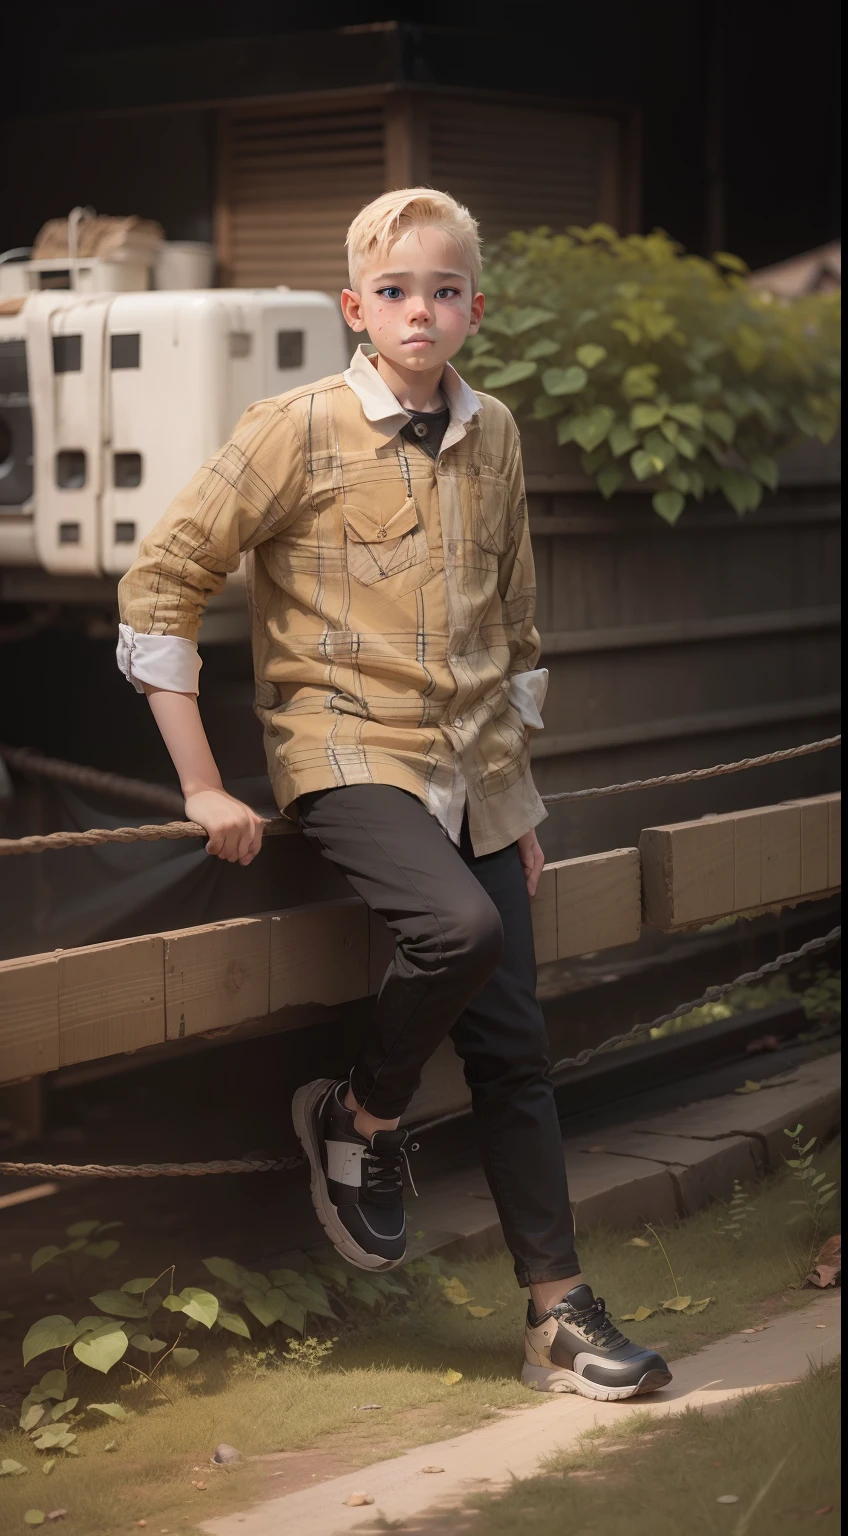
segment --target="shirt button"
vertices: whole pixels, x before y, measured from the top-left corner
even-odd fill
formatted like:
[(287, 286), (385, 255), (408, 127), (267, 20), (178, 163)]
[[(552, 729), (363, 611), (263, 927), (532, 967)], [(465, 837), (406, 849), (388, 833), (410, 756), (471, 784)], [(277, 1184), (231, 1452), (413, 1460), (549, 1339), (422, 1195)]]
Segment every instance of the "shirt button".
[(427, 436), (429, 431), (428, 425), (424, 422), (418, 421), (413, 424), (413, 430), (416, 437), (423, 438)]
[(463, 728), (464, 721), (462, 717), (457, 717), (454, 722), (455, 727), (459, 729)]

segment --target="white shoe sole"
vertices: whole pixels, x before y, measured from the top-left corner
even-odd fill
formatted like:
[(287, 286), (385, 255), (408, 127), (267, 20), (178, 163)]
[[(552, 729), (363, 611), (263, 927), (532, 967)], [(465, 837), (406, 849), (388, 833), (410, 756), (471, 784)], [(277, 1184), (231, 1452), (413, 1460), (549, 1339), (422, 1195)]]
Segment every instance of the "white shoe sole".
[(618, 1387), (601, 1385), (564, 1368), (535, 1366), (525, 1361), (522, 1371), (522, 1383), (533, 1390), (557, 1393), (574, 1393), (596, 1401), (622, 1401), (659, 1390), (672, 1380), (671, 1373), (654, 1370), (646, 1373), (637, 1384)]
[(312, 1202), (319, 1221), (335, 1249), (351, 1264), (360, 1269), (373, 1272), (390, 1270), (402, 1264), (405, 1256), (395, 1260), (387, 1260), (367, 1252), (359, 1246), (341, 1221), (329, 1195), (321, 1157), (321, 1151), (314, 1132), (314, 1112), (321, 1101), (336, 1085), (336, 1079), (321, 1079), (307, 1084), (297, 1090), (292, 1100), (292, 1115), (295, 1131), (309, 1161), (311, 1173), (310, 1185)]

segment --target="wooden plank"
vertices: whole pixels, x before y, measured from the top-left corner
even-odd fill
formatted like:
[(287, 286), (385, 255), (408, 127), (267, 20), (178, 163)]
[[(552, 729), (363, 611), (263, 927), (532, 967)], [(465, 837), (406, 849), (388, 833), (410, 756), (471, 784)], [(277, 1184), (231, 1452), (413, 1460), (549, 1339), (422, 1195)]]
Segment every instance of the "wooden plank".
[(735, 834), (732, 818), (712, 817), (668, 827), (645, 829), (640, 839), (646, 919), (657, 927), (668, 928), (706, 920), (735, 910)]
[(41, 954), (0, 963), (0, 1081), (8, 1082), (18, 1078), (55, 1070), (59, 1063), (58, 965), (55, 954)]
[(557, 895), (557, 864), (551, 864), (544, 867), (538, 882), (536, 893), (531, 902), (531, 909), (536, 963), (540, 964), (555, 960), (558, 956)]
[(828, 886), (833, 889), (841, 887), (841, 799), (838, 795), (829, 800), (829, 843), (828, 866)]
[(740, 813), (735, 817), (734, 910), (743, 911), (760, 906), (762, 899), (762, 839), (761, 812), (757, 809)]
[(563, 958), (636, 942), (641, 934), (641, 907), (640, 854), (636, 848), (623, 848), (595, 855), (563, 861), (551, 868), (556, 870), (558, 957)]
[(270, 917), (260, 916), (205, 925), (164, 935), (165, 1017), (165, 1038), (169, 1040), (185, 1038), (200, 1032), (236, 1024), (269, 1012), (269, 967)]
[(801, 808), (799, 804), (763, 808), (761, 816), (762, 860), (762, 889), (761, 900), (764, 905), (799, 896), (801, 886)]
[(271, 915), (270, 930), (270, 1010), (302, 1004), (332, 1005), (369, 995), (369, 953), (368, 908), (356, 898), (335, 903), (321, 903)]
[(811, 800), (800, 804), (800, 815), (801, 819), (800, 834), (801, 847), (800, 894), (809, 894), (825, 890), (829, 887), (829, 804), (827, 800)]
[(387, 968), (394, 955), (396, 947), (395, 937), (383, 918), (369, 910), (368, 953), (368, 995), (377, 995)]
[(161, 934), (58, 952), (59, 986), (59, 1064), (63, 1066), (164, 1042), (165, 1036), (164, 999), (164, 941)]

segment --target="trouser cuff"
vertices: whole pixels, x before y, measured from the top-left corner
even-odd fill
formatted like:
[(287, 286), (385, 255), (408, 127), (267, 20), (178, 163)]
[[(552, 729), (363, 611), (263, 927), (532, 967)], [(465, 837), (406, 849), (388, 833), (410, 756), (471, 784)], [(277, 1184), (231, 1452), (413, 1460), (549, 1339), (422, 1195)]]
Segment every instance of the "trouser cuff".
[(529, 1267), (520, 1268), (516, 1267), (516, 1276), (519, 1287), (525, 1288), (532, 1284), (545, 1283), (573, 1278), (581, 1273), (581, 1264), (575, 1255), (574, 1261), (565, 1261), (558, 1265), (545, 1267), (536, 1265)]

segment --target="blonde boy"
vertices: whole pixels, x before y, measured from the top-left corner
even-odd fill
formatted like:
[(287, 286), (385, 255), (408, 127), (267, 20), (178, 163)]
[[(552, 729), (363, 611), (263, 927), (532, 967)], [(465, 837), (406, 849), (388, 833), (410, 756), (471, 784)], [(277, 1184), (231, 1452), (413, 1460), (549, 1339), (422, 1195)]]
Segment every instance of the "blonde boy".
[(121, 584), (120, 666), (148, 698), (181, 780), (187, 815), (208, 829), (208, 853), (247, 865), (261, 849), (262, 820), (224, 790), (197, 712), (197, 637), (204, 605), (247, 550), (254, 551), (253, 636), (257, 711), (264, 725), (268, 767), (277, 802), (391, 928), (398, 945), (379, 992), (371, 1034), (345, 1081), (318, 1080), (298, 1090), (292, 1107), (297, 1131), (311, 1162), (314, 1208), (337, 1250), (354, 1265), (379, 1272), (402, 1262), (406, 1244), (402, 1191), (406, 1133), (398, 1128), (426, 1060), (449, 1032), (465, 1064), (489, 1182), (521, 1285), (530, 1287), (523, 1379), (540, 1389), (624, 1398), (655, 1389), (671, 1378), (662, 1357), (624, 1341), (580, 1275), (535, 974), (529, 902), (544, 861), (534, 829), (545, 813), (530, 774), (528, 731), (540, 728), (546, 680), (534, 624), (535, 586), (517, 429), (502, 403), (471, 391), (449, 362), (483, 318), (477, 225), (468, 211), (443, 192), (420, 188), (389, 192), (359, 212), (347, 236), (351, 283), (340, 299), (348, 326), (370, 337), (375, 353), (359, 348), (347, 372), (250, 407), (227, 444), (174, 501)]

